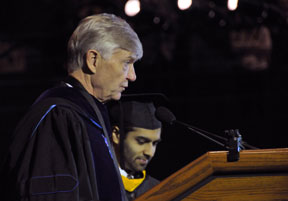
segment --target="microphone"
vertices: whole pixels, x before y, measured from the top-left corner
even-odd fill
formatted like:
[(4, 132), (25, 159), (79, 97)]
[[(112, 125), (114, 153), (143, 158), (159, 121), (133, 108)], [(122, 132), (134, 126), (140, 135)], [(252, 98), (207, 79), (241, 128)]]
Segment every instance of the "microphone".
[[(187, 124), (177, 120), (173, 113), (168, 109), (164, 107), (161, 106), (156, 109), (155, 114), (156, 117), (159, 121), (170, 124), (170, 125), (174, 124), (178, 124), (187, 128), (193, 132), (200, 135), (205, 138), (216, 143), (217, 144), (227, 149), (228, 151), (227, 157), (227, 161), (230, 162), (238, 161), (240, 156), (239, 153), (241, 149), (245, 149), (244, 144), (248, 147), (257, 149), (257, 148), (250, 145), (243, 141), (242, 142), (242, 137), (239, 132), (238, 129), (233, 130), (233, 129), (224, 131), (228, 134), (228, 138), (225, 138), (220, 136), (203, 130), (193, 126)], [(222, 143), (215, 139), (213, 139), (216, 138), (220, 139), (224, 141), (224, 143)], [(209, 137), (208, 135), (212, 136), (215, 138)]]
[[(215, 134), (201, 129), (182, 122), (177, 120), (176, 119), (175, 115), (168, 109), (165, 107), (161, 106), (156, 109), (155, 114), (156, 118), (160, 121), (171, 125), (176, 124), (183, 126), (191, 131), (200, 135), (207, 139), (208, 139), (216, 143), (221, 146), (229, 149), (230, 147), (226, 144), (229, 144), (229, 139), (220, 136)], [(233, 130), (229, 130), (225, 132), (228, 133), (235, 132), (241, 141), (240, 143), (239, 141), (239, 146), (243, 149), (245, 149), (244, 145), (249, 148), (252, 149), (257, 149), (259, 148), (250, 145), (246, 142), (242, 141), (241, 135), (239, 133), (237, 129), (235, 131)], [(212, 136), (221, 140), (225, 142), (223, 143), (222, 143), (212, 138), (211, 136)]]
[(176, 121), (176, 117), (175, 116), (170, 110), (165, 107), (164, 107), (161, 106), (156, 109), (155, 114), (156, 118), (160, 121), (171, 125)]
[[(175, 115), (168, 109), (165, 107), (163, 107), (161, 106), (156, 109), (155, 114), (156, 117), (159, 121), (170, 124), (170, 125), (177, 124), (178, 124), (185, 127), (194, 132), (216, 143), (220, 145), (221, 146), (226, 148), (225, 144), (218, 141), (210, 137), (203, 133), (207, 133), (207, 134), (209, 133), (200, 129), (187, 124), (177, 120), (176, 119)], [(225, 138), (223, 138), (219, 136), (216, 137), (223, 139), (221, 140), (228, 140)]]

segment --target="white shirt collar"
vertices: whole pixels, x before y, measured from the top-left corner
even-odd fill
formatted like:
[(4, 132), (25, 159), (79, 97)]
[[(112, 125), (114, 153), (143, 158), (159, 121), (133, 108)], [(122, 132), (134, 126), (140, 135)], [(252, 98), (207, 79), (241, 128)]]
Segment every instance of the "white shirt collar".
[(64, 83), (67, 84), (65, 85), (71, 88), (72, 88), (74, 87), (70, 84), (68, 83)]
[(130, 175), (124, 170), (120, 167), (119, 166), (119, 170), (121, 175), (126, 177), (127, 178), (132, 179), (135, 177), (132, 175)]

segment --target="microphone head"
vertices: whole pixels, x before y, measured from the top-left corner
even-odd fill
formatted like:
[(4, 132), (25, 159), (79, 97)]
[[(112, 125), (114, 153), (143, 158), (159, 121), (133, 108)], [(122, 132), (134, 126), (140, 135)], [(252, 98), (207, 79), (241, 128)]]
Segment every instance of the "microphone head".
[(157, 108), (155, 112), (155, 115), (158, 120), (165, 123), (172, 124), (173, 124), (175, 120), (176, 122), (176, 117), (174, 115), (170, 110), (165, 107), (160, 106), (160, 107)]

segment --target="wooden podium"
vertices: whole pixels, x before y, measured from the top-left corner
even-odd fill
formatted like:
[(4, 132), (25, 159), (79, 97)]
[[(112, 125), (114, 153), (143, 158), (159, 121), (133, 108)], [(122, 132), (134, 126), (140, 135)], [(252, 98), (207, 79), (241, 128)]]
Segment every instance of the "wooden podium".
[(212, 201), (216, 200), (227, 201), (277, 201), (288, 200), (288, 148), (268, 149), (244, 150), (240, 152), (240, 159), (235, 162), (227, 162), (227, 151), (222, 151), (208, 152), (168, 177), (156, 186), (136, 199), (138, 201), (161, 201), (182, 200), (187, 201), (198, 200)]

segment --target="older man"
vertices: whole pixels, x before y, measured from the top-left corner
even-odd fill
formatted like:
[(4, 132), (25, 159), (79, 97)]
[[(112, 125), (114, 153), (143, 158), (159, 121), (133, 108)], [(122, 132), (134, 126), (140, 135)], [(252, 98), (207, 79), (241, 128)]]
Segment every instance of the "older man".
[(46, 91), (37, 99), (26, 115), (18, 125), (14, 133), (8, 156), (5, 160), (4, 172), (7, 179), (5, 186), (8, 196), (5, 200), (38, 201), (42, 200), (49, 201), (111, 200), (115, 201), (126, 200), (125, 193), (112, 147), (109, 140), (111, 131), (106, 108), (104, 103), (112, 99), (119, 100), (123, 91), (128, 87), (129, 81), (135, 81), (136, 77), (133, 63), (143, 56), (142, 45), (137, 35), (133, 30), (124, 20), (111, 14), (99, 14), (84, 18), (73, 33), (68, 43), (68, 60), (67, 65), (69, 76), (62, 84)]
[(114, 104), (109, 107), (113, 129), (112, 140), (119, 164), (119, 168), (128, 199), (132, 200), (145, 192), (154, 186), (159, 183), (159, 181), (147, 174), (145, 170), (148, 164), (155, 154), (157, 146), (161, 139), (161, 128), (162, 126), (160, 121), (155, 118), (155, 107), (152, 102), (134, 101), (121, 101), (117, 104)]

